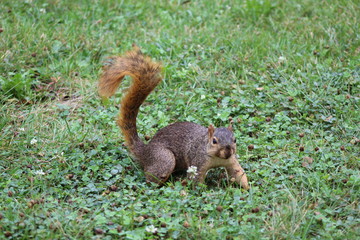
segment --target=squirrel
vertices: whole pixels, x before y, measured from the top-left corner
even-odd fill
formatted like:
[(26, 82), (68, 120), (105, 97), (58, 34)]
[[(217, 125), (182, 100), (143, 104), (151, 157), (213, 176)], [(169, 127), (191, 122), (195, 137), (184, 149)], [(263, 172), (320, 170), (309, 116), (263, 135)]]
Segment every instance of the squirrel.
[(231, 180), (237, 182), (243, 188), (247, 190), (249, 186), (246, 174), (236, 158), (236, 142), (231, 124), (226, 128), (215, 128), (211, 125), (207, 128), (192, 122), (177, 122), (169, 125), (159, 130), (146, 145), (138, 136), (136, 121), (140, 107), (147, 97), (162, 80), (160, 72), (162, 68), (160, 63), (152, 61), (150, 57), (144, 55), (138, 47), (134, 45), (132, 50), (128, 51), (122, 57), (113, 57), (104, 65), (102, 74), (99, 81), (98, 89), (99, 95), (105, 99), (113, 95), (126, 75), (130, 76), (132, 79), (130, 86), (122, 100), (117, 124), (120, 128), (123, 134), (125, 140), (125, 144), (145, 173), (147, 181), (154, 182), (161, 185), (165, 182), (174, 171), (183, 170), (187, 170), (191, 167), (196, 167), (196, 172), (194, 178), (196, 182), (204, 182), (207, 173), (209, 169), (219, 167), (225, 168)]

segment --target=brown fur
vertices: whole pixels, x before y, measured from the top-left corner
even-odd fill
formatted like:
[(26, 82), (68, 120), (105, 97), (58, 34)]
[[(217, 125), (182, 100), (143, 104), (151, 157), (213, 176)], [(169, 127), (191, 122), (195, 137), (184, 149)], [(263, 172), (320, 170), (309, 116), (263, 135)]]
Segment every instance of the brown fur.
[(99, 84), (99, 94), (104, 97), (109, 97), (113, 95), (121, 82), (125, 75), (131, 76), (133, 81), (129, 89), (122, 100), (120, 112), (117, 122), (123, 133), (126, 144), (144, 170), (148, 181), (152, 181), (161, 184), (165, 182), (174, 170), (186, 170), (192, 166), (197, 167), (198, 173), (196, 177), (197, 181), (203, 182), (208, 170), (215, 167), (225, 167), (230, 177), (247, 190), (249, 187), (246, 175), (236, 158), (236, 145), (231, 125), (227, 128), (215, 128), (211, 125), (207, 128), (194, 123), (186, 122), (174, 123), (158, 131), (148, 144), (144, 144), (138, 136), (136, 125), (136, 119), (140, 107), (146, 98), (161, 81), (160, 73), (161, 66), (142, 54), (139, 48), (135, 46), (132, 51), (127, 52), (123, 57), (115, 57), (110, 60), (108, 65), (104, 67), (103, 72)]

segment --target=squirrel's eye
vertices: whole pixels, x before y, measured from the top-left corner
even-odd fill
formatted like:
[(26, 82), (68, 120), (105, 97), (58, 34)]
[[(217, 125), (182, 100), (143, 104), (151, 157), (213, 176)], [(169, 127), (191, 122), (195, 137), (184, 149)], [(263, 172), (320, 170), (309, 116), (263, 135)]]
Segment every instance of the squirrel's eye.
[(216, 138), (213, 138), (213, 142), (212, 140), (213, 144), (217, 144), (217, 142)]
[(236, 139), (235, 138), (233, 142), (236, 143)]

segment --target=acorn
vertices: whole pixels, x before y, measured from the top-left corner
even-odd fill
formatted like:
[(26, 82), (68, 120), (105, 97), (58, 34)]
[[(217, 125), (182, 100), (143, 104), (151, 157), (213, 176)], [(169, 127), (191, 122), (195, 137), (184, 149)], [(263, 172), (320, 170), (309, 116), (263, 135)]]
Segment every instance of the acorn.
[(29, 208), (32, 208), (36, 203), (36, 201), (34, 200), (30, 200), (27, 204)]
[(188, 228), (190, 227), (190, 224), (186, 221), (183, 223), (183, 227)]
[(98, 235), (104, 234), (104, 231), (103, 230), (99, 228), (95, 228), (94, 231), (95, 234)]
[(257, 213), (261, 210), (257, 207), (255, 208), (254, 208), (250, 211), (253, 213)]
[(69, 180), (74, 178), (74, 174), (69, 174), (65, 176), (67, 177), (65, 178), (69, 179)]
[(251, 145), (248, 145), (248, 150), (250, 150), (250, 151), (254, 149), (254, 145), (253, 144), (249, 144)]

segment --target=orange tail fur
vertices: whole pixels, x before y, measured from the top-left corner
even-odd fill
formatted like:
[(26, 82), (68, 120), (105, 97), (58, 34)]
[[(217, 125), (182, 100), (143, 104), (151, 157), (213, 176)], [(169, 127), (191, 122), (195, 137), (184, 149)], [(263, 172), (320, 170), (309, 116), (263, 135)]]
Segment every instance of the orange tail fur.
[(140, 139), (137, 132), (136, 121), (139, 109), (141, 105), (156, 86), (160, 83), (162, 79), (160, 75), (161, 67), (159, 63), (154, 62), (148, 57), (144, 56), (138, 47), (134, 46), (134, 48), (121, 57), (114, 57), (110, 59), (108, 65), (104, 66), (102, 75), (100, 79), (98, 93), (103, 97), (110, 97), (115, 93), (126, 74), (132, 77), (132, 83), (121, 102), (121, 107), (117, 123), (121, 129), (125, 139), (126, 144), (130, 149), (131, 152), (136, 155), (135, 150), (135, 145), (143, 145), (143, 143)]

